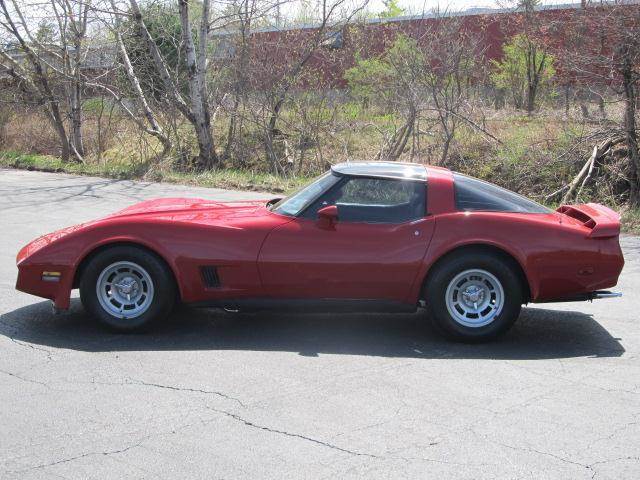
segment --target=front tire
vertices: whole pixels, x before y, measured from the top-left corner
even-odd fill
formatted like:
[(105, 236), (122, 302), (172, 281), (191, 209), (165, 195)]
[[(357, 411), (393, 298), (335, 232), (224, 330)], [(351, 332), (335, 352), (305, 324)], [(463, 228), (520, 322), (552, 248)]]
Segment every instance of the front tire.
[(176, 294), (175, 283), (171, 272), (163, 261), (154, 254), (142, 248), (131, 246), (115, 246), (100, 252), (91, 259), (82, 274), (80, 282), (80, 297), (85, 309), (102, 323), (115, 330), (123, 332), (142, 330), (167, 317), (174, 306)]
[(515, 322), (519, 315), (524, 296), (520, 279), (510, 262), (497, 255), (482, 253), (468, 252), (455, 257), (451, 256), (436, 266), (429, 277), (424, 294), (428, 312), (441, 332), (453, 340), (467, 342), (482, 342), (491, 340), (505, 333)]

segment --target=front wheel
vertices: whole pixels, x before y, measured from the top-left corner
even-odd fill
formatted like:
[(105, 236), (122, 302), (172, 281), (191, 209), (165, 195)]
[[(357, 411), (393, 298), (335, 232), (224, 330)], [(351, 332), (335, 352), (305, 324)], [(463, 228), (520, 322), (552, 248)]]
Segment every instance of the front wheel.
[(116, 246), (103, 251), (92, 258), (82, 274), (80, 282), (80, 292), (81, 300), (85, 308), (104, 324), (116, 330), (125, 332), (143, 329), (167, 316), (173, 307), (176, 289), (172, 274), (162, 260), (150, 252), (141, 248), (130, 246)]
[(424, 294), (429, 314), (443, 333), (454, 340), (470, 342), (478, 342), (491, 340), (507, 331), (518, 318), (523, 300), (523, 289), (519, 278), (511, 264), (497, 255), (470, 252), (456, 257), (450, 257), (437, 265), (428, 280)]

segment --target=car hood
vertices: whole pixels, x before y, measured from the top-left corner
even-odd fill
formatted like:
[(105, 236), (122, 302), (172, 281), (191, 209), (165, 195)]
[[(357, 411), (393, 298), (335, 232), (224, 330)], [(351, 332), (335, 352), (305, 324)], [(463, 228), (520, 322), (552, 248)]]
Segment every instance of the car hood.
[(84, 223), (64, 228), (37, 238), (22, 248), (17, 255), (16, 262), (19, 263), (31, 255), (61, 239), (111, 221), (144, 219), (151, 218), (172, 221), (224, 226), (230, 223), (237, 222), (261, 216), (267, 213), (266, 201), (216, 202), (198, 198), (163, 198), (141, 202), (102, 218)]
[(169, 217), (173, 219), (201, 219), (220, 220), (259, 215), (261, 211), (266, 209), (266, 200), (252, 201), (222, 202), (217, 202), (199, 198), (164, 198), (150, 200), (135, 204), (108, 216), (109, 219), (134, 216), (152, 216)]

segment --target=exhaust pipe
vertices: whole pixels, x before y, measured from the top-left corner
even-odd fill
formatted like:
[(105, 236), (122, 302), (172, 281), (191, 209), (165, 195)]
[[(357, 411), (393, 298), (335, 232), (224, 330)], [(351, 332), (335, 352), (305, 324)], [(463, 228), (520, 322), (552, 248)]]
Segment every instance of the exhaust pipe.
[(597, 299), (614, 298), (622, 297), (622, 293), (600, 290), (575, 295), (571, 296), (547, 299), (543, 301), (534, 303), (544, 303), (567, 302), (592, 301)]
[(618, 292), (614, 292), (608, 291), (601, 290), (603, 291), (595, 291), (590, 293), (590, 300), (600, 299), (607, 298), (618, 298), (622, 296), (622, 293)]

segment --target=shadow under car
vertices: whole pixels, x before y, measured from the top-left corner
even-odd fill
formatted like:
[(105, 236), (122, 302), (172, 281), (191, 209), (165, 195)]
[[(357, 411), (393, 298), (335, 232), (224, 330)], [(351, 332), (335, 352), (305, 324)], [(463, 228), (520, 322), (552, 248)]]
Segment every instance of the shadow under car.
[(471, 345), (448, 342), (432, 329), (423, 312), (412, 314), (285, 314), (272, 312), (256, 314), (229, 313), (219, 310), (208, 310), (178, 307), (168, 321), (143, 334), (121, 334), (109, 332), (85, 313), (78, 299), (73, 299), (70, 311), (53, 316), (49, 302), (39, 302), (3, 314), (0, 318), (0, 334), (13, 339), (40, 345), (91, 352), (109, 351), (208, 350), (285, 351), (307, 356), (323, 354), (340, 354), (408, 358), (544, 359), (588, 356), (601, 357), (619, 357), (625, 352), (622, 344), (588, 314), (572, 311), (560, 311), (537, 308), (524, 308), (519, 319), (508, 334), (496, 341), (487, 344)]

